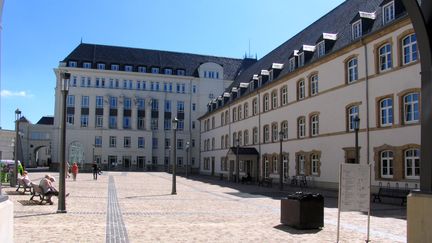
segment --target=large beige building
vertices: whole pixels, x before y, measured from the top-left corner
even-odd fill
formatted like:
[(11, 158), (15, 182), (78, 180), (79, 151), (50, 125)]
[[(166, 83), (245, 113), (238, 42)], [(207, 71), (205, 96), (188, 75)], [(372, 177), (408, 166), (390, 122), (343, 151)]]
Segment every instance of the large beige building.
[[(199, 165), (200, 124), (197, 118), (205, 113), (207, 101), (224, 90), (230, 85), (240, 72), (256, 61), (255, 59), (238, 59), (132, 48), (89, 44), (82, 43), (66, 57), (54, 71), (56, 76), (54, 131), (52, 135), (53, 141), (60, 141), (60, 124), (62, 111), (61, 102), (61, 73), (66, 72), (71, 74), (69, 93), (67, 99), (66, 158), (70, 163), (76, 162), (82, 167), (90, 167), (93, 160), (102, 165), (103, 169), (114, 170), (166, 170), (171, 162), (173, 140), (172, 121), (176, 116), (179, 120), (177, 132), (177, 163), (183, 171), (186, 165), (198, 171)], [(59, 162), (60, 142), (54, 142), (52, 146), (52, 161)]]
[[(237, 158), (240, 177), (250, 173), (253, 178), (279, 178), (279, 172), (283, 169), (283, 180), (288, 184), (294, 176), (306, 176), (309, 183), (324, 187), (337, 187), (339, 164), (344, 163), (355, 163), (355, 121), (357, 116), (360, 120), (358, 133), (359, 163), (372, 165), (372, 185), (379, 186), (419, 187), (420, 155), (420, 68), (416, 37), (412, 25), (401, 1), (397, 0), (348, 0), (272, 51), (237, 77), (231, 86), (208, 103), (208, 112), (200, 118), (201, 126), (201, 173), (231, 178), (237, 174)], [(283, 168), (279, 168), (280, 144), (282, 149)]]

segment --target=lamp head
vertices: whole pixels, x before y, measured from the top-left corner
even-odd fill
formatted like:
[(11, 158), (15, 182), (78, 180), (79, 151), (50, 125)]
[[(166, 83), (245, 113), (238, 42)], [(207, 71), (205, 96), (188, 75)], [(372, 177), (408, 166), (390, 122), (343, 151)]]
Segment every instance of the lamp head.
[(176, 116), (172, 121), (172, 126), (175, 131), (177, 128), (178, 123), (178, 119)]
[(354, 128), (355, 130), (359, 130), (359, 127), (360, 119), (357, 115), (354, 119)]

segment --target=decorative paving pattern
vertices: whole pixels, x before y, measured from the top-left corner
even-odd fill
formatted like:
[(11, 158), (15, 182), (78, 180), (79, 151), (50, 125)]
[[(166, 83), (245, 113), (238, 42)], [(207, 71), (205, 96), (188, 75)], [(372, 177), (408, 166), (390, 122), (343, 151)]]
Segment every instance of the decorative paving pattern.
[(113, 176), (109, 175), (108, 192), (107, 216), (106, 235), (106, 242), (109, 243), (113, 242), (118, 243), (129, 242), (127, 231), (123, 220), (117, 196), (117, 193)]

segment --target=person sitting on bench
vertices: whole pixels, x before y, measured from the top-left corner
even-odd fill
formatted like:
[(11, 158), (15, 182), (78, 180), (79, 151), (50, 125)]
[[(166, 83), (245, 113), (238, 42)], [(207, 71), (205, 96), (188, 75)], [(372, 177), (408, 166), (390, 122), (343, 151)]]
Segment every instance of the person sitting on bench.
[[(51, 205), (53, 204), (53, 201), (51, 199), (52, 196), (58, 196), (59, 194), (58, 190), (55, 188), (53, 182), (55, 182), (55, 178), (48, 174), (40, 181), (39, 185), (42, 189), (44, 193), (47, 198), (47, 202)], [(65, 195), (68, 196), (69, 194)]]
[(243, 183), (251, 181), (252, 179), (249, 172), (248, 174), (247, 172), (247, 176), (246, 177), (242, 177), (241, 182)]
[(22, 177), (20, 179), (24, 182), (27, 187), (30, 187), (31, 185), (31, 180), (29, 178), (28, 173), (27, 171), (23, 171)]

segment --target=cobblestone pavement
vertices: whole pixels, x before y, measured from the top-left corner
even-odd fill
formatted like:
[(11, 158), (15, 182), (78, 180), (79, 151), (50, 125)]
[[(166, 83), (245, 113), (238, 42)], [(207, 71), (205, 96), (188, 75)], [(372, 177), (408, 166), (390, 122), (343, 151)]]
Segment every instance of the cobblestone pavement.
[[(23, 195), (8, 187), (3, 188), (14, 205), (14, 242), (231, 242), (336, 242), (337, 222), (337, 203), (335, 192), (321, 191), (325, 197), (324, 226), (321, 230), (297, 230), (280, 224), (280, 197), (299, 188), (288, 188), (282, 193), (276, 188), (264, 188), (251, 185), (243, 185), (201, 177), (186, 178), (177, 177), (177, 195), (171, 195), (171, 175), (166, 173), (148, 172), (108, 172), (99, 177), (97, 181), (93, 180), (91, 174), (79, 174), (76, 181), (66, 180), (67, 192), (71, 194), (66, 200), (67, 214), (56, 214), (58, 200), (54, 199), (54, 205), (39, 205), (37, 201), (29, 201), (30, 195)], [(372, 242), (406, 242), (406, 209), (396, 204), (372, 204), (372, 209), (370, 238)], [(341, 217), (340, 242), (364, 242), (366, 238), (367, 215), (357, 212), (342, 212)], [(29, 175), (33, 181), (38, 182), (44, 176), (43, 172), (34, 172)]]

